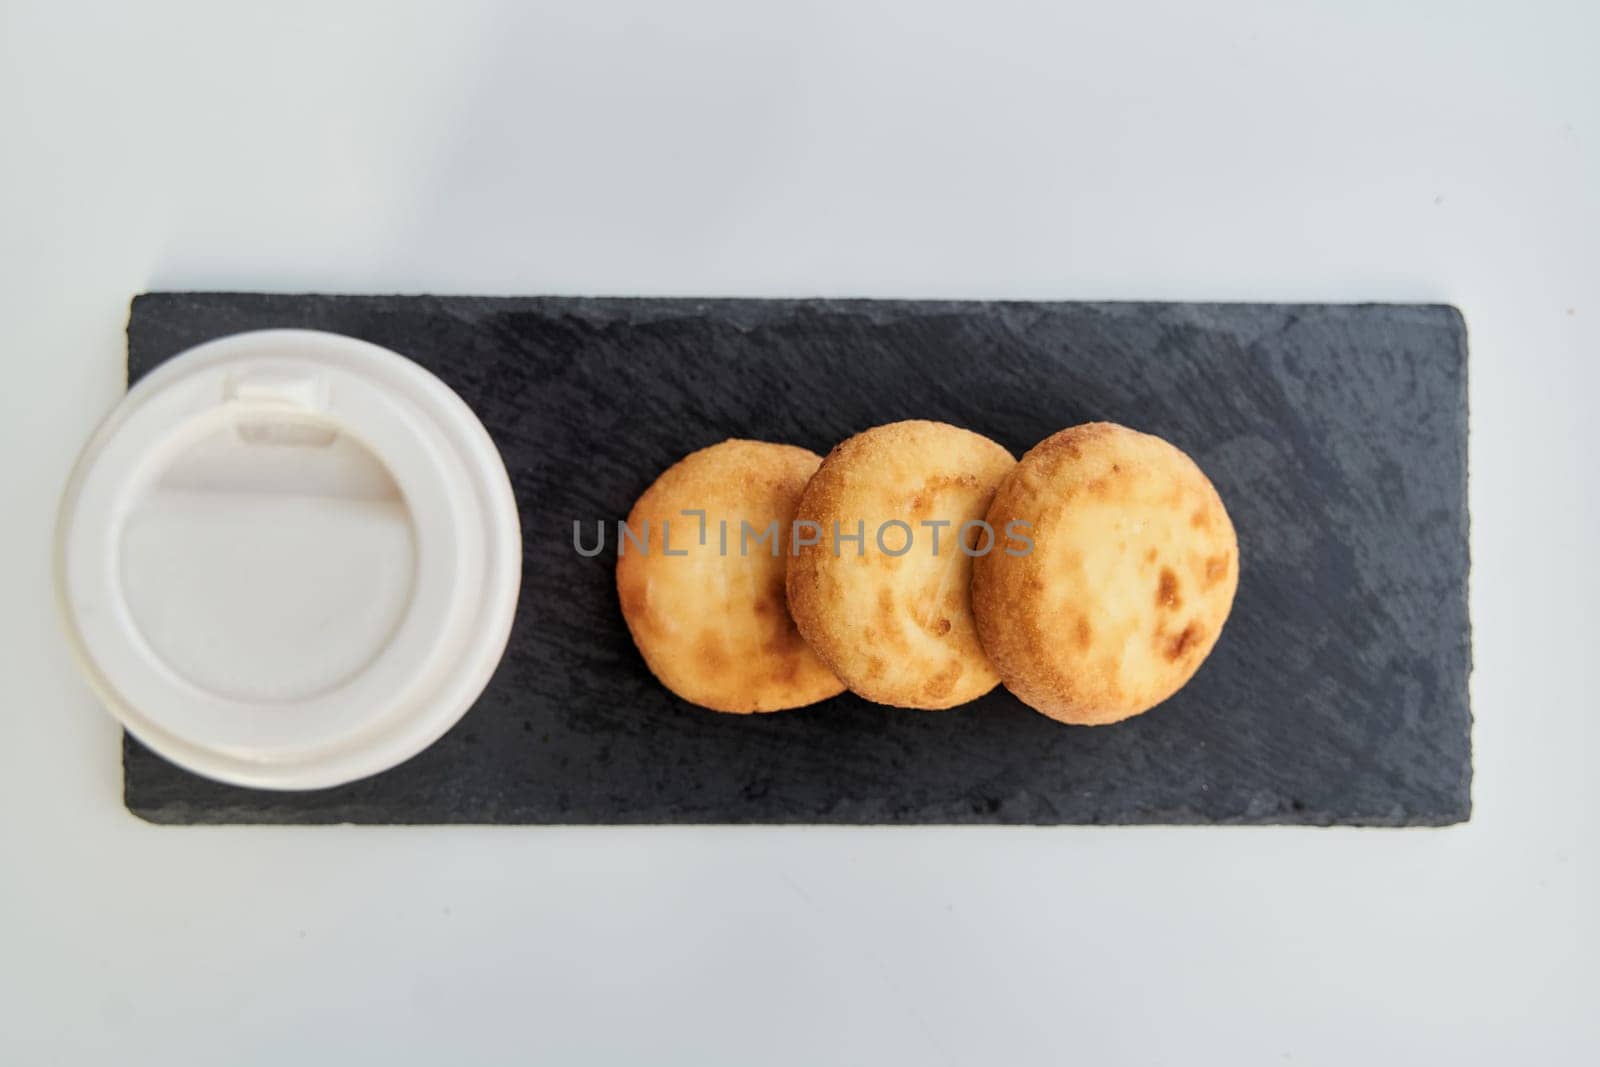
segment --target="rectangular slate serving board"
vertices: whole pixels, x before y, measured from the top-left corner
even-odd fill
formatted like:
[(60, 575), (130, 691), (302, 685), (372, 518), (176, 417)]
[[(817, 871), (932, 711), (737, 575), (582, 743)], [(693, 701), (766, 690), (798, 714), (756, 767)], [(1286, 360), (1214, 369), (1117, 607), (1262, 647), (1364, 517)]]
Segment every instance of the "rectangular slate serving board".
[[(192, 776), (125, 740), (125, 803), (155, 823), (768, 823), (951, 824), (1184, 823), (1438, 825), (1466, 820), (1470, 810), (1466, 338), (1460, 313), (1447, 306), (514, 298), (153, 293), (135, 299), (129, 326), (129, 380), (194, 344), (238, 330), (293, 326), (338, 331), (392, 348), (434, 371), (473, 406), (502, 450), (519, 502), (526, 550), (522, 594), (507, 656), (474, 709), (436, 745), (396, 770), (344, 787), (298, 794), (242, 790)], [(1238, 528), (1242, 568), (1234, 613), (1216, 650), (1187, 689), (1151, 713), (1109, 728), (1067, 728), (1032, 712), (1002, 690), (957, 711), (930, 713), (876, 707), (848, 695), (800, 712), (723, 716), (680, 703), (649, 676), (619, 616), (610, 555), (583, 559), (571, 549), (573, 519), (624, 518), (634, 498), (682, 454), (732, 436), (796, 443), (820, 452), (869, 425), (913, 417), (943, 420), (985, 433), (1018, 454), (1057, 429), (1092, 418), (1117, 421), (1164, 436), (1192, 454), (1215, 482)]]

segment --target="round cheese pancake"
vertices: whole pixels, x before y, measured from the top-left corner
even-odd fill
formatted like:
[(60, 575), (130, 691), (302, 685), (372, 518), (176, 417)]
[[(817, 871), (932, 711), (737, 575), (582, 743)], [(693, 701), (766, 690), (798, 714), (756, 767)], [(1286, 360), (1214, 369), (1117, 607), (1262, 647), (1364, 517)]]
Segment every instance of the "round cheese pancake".
[(797, 514), (798, 550), (790, 556), (787, 583), (790, 609), (803, 636), (853, 692), (877, 703), (936, 710), (962, 704), (994, 688), (999, 678), (979, 643), (968, 599), (973, 550), (1000, 551), (1005, 531), (979, 528), (995, 488), (1016, 462), (1006, 449), (981, 435), (940, 422), (908, 421), (873, 428), (842, 442), (831, 452), (805, 490)]
[(718, 711), (744, 713), (800, 707), (837, 695), (845, 688), (803, 640), (785, 608), (785, 559), (781, 549), (803, 489), (821, 461), (816, 454), (798, 447), (742, 440), (730, 440), (691, 454), (664, 472), (635, 504), (626, 521), (636, 540), (619, 531), (616, 581), (625, 621), (648, 667), (664, 685), (683, 699)]
[(979, 635), (1007, 688), (1036, 710), (1069, 724), (1105, 724), (1138, 715), (1171, 696), (1191, 678), (1212, 649), (1229, 614), (1238, 581), (1239, 557), (1234, 529), (1216, 489), (1185, 452), (1158, 438), (1106, 422), (1063, 429), (1028, 452), (998, 489), (987, 514), (990, 524), (1031, 523), (1032, 551), (1022, 555), (994, 553), (975, 561), (972, 594)]

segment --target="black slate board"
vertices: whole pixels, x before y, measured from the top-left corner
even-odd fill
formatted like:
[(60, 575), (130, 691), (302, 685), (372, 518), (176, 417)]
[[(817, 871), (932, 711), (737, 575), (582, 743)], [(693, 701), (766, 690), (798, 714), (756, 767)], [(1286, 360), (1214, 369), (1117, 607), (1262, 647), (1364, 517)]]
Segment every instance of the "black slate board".
[[(136, 815), (160, 823), (1249, 823), (1435, 825), (1466, 820), (1470, 805), (1466, 344), (1460, 313), (1446, 306), (1378, 306), (683, 300), (151, 293), (134, 301), (129, 330), (130, 380), (189, 346), (233, 331), (294, 325), (342, 332), (395, 349), (431, 369), (473, 405), (502, 449), (520, 502), (526, 550), (522, 597), (508, 655), (473, 711), (437, 745), (398, 769), (346, 787), (293, 795), (221, 786), (174, 768), (130, 740), (125, 745), (125, 802)], [(1061, 426), (1103, 418), (1157, 433), (1191, 452), (1216, 483), (1239, 531), (1243, 571), (1234, 613), (1216, 650), (1187, 689), (1153, 712), (1112, 728), (1066, 728), (1031, 712), (1002, 690), (957, 712), (931, 713), (879, 708), (847, 695), (805, 711), (735, 718), (681, 704), (650, 677), (619, 618), (610, 555), (581, 559), (571, 548), (572, 520), (622, 517), (655, 475), (686, 452), (734, 436), (790, 442), (821, 451), (871, 424), (912, 417), (946, 420), (990, 435), (1018, 454)]]

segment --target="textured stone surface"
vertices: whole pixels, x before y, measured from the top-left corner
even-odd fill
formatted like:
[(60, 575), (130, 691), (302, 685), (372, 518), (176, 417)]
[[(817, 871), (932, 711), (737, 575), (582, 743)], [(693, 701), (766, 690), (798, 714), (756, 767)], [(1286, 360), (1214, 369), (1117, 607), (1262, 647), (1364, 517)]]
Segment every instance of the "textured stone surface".
[[(1469, 816), (1470, 754), (1465, 328), (1450, 307), (361, 297), (160, 293), (136, 299), (129, 328), (131, 378), (190, 345), (237, 330), (293, 325), (338, 331), (391, 347), (435, 371), (474, 406), (503, 451), (521, 506), (526, 552), (523, 594), (508, 655), (476, 707), (439, 743), (402, 767), (360, 783), (306, 794), (270, 794), (217, 785), (173, 768), (130, 740), (125, 746), (126, 804), (140, 817), (166, 823), (1180, 823), (1447, 824)], [(1234, 614), (1215, 652), (1184, 692), (1151, 713), (1115, 727), (1072, 728), (1044, 719), (1001, 691), (954, 712), (883, 709), (847, 696), (801, 711), (753, 717), (722, 716), (682, 704), (653, 681), (631, 644), (614, 597), (611, 555), (583, 560), (571, 550), (572, 519), (618, 518), (662, 469), (684, 453), (732, 435), (796, 443), (819, 451), (871, 424), (914, 416), (945, 420), (988, 434), (1018, 453), (1061, 426), (1108, 418), (1163, 436), (1192, 453), (1217, 484), (1239, 531), (1243, 572)]]

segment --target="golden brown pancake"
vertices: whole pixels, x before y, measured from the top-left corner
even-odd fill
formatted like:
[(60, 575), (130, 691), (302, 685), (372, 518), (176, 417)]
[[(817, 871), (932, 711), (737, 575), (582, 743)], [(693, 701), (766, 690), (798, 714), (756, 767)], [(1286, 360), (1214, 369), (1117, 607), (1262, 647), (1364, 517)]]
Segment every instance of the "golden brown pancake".
[[(821, 461), (816, 454), (799, 447), (743, 440), (730, 440), (691, 454), (664, 472), (633, 506), (627, 525), (650, 547), (647, 555), (632, 541), (619, 537), (616, 581), (625, 621), (646, 663), (660, 681), (684, 700), (722, 712), (748, 713), (800, 707), (837, 695), (845, 688), (800, 637), (785, 606), (785, 555), (772, 553), (775, 539), (756, 540), (772, 523), (785, 539), (802, 490)], [(682, 511), (705, 510), (705, 538), (701, 544), (701, 518)], [(752, 528), (741, 550), (741, 522)], [(722, 523), (728, 523), (725, 553)]]
[[(818, 544), (801, 547), (789, 560), (787, 583), (790, 609), (802, 635), (853, 692), (878, 703), (935, 710), (962, 704), (994, 688), (999, 678), (979, 644), (970, 609), (969, 587), (972, 559), (959, 548), (961, 525), (983, 519), (995, 487), (1016, 462), (1005, 448), (978, 434), (950, 425), (927, 421), (906, 421), (870, 429), (837, 445), (811, 480), (800, 502), (796, 519), (817, 524)], [(1003, 537), (999, 529), (992, 540), (976, 527), (968, 529), (969, 549)], [(862, 543), (834, 539), (835, 526), (846, 537), (862, 534)]]
[(1238, 582), (1239, 556), (1234, 529), (1216, 489), (1187, 455), (1162, 439), (1108, 423), (1093, 423), (1062, 430), (1030, 450), (997, 490), (988, 512), (989, 523), (1031, 522), (1034, 550), (1024, 556), (995, 552), (975, 561), (971, 596), (982, 643), (1007, 687), (1025, 703), (1067, 724), (1105, 724), (1137, 715), (1170, 697), (1191, 678), (1216, 643), (1230, 610)]

